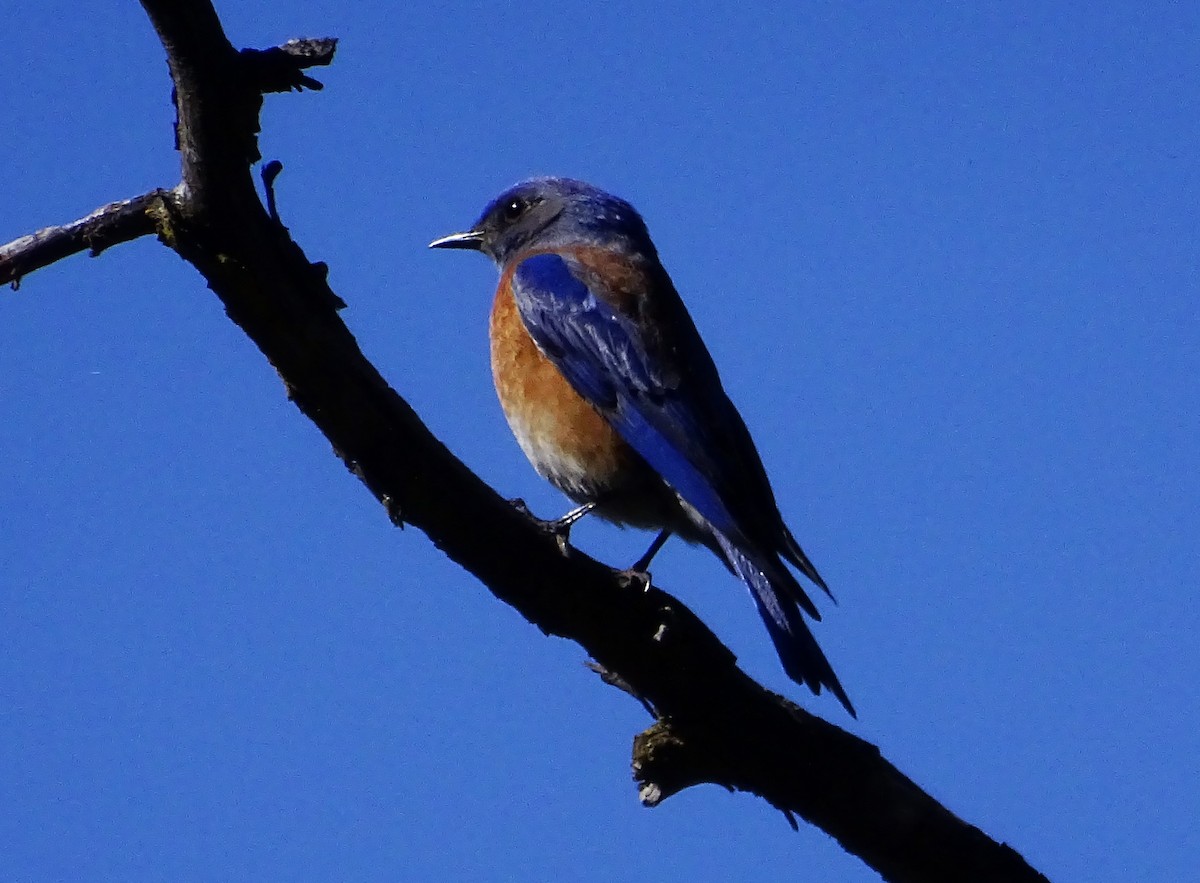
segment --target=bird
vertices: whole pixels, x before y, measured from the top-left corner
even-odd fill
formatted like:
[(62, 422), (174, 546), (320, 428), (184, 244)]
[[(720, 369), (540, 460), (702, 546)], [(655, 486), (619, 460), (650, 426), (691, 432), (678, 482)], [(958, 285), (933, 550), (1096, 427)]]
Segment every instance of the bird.
[(492, 259), (501, 273), (489, 321), (492, 375), (501, 406), (518, 443), (536, 471), (578, 506), (556, 523), (566, 528), (589, 511), (615, 524), (660, 531), (633, 570), (643, 572), (670, 535), (709, 548), (748, 588), (788, 677), (817, 694), (825, 687), (856, 718), (855, 709), (803, 617), (820, 620), (820, 613), (788, 564), (832, 598), (828, 587), (785, 523), (760, 456), (743, 419), (725, 391), (713, 360), (661, 260), (642, 217), (630, 203), (586, 182), (566, 177), (538, 177), (517, 183), (492, 200), (469, 229), (433, 240), (429, 248), (477, 250)]

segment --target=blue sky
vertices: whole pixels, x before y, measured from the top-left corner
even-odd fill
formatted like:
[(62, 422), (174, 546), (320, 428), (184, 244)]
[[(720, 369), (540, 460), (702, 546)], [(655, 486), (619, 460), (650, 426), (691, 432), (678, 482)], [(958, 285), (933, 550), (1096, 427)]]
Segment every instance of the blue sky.
[[(787, 682), (745, 592), (707, 552), (669, 544), (654, 575), (701, 614), (755, 676), (869, 740), (948, 807), (1019, 850), (1052, 880), (1189, 880), (1200, 861), (1198, 662), (1200, 536), (1200, 169), (1200, 10), (1187, 4), (800, 4), (754, 16), (742, 5), (700, 17), (695, 4), (528, 4), (517, 17), (494, 4), (448, 4), (400, 13), (392, 3), (219, 3), (234, 44), (264, 47), (298, 35), (338, 35), (343, 43), (322, 93), (268, 98), (262, 152), (286, 165), (276, 187), (283, 217), (312, 260), (324, 260), (363, 350), (453, 450), (497, 488), (551, 517), (567, 504), (526, 465), (493, 399), (484, 338), (494, 270), (479, 256), (425, 251), (429, 239), (464, 227), (499, 189), (533, 173), (588, 178), (638, 205), (761, 450), (788, 521), (840, 599), (816, 632), (861, 714), (859, 722)], [(876, 876), (815, 828), (794, 833), (763, 802), (704, 786), (643, 810), (628, 775), (629, 737), (649, 722), (638, 705), (589, 674), (577, 646), (544, 637), (439, 554), (417, 530), (398, 531), (285, 398), (277, 377), (187, 265), (151, 240), (45, 269), (0, 299), (0, 804), (0, 850), (10, 879), (874, 880)], [(11, 17), (0, 77), (8, 85), (0, 144), (0, 241), (177, 180), (165, 59), (138, 5), (48, 2)], [(573, 538), (592, 554), (621, 567), (641, 553), (646, 537), (584, 522)]]

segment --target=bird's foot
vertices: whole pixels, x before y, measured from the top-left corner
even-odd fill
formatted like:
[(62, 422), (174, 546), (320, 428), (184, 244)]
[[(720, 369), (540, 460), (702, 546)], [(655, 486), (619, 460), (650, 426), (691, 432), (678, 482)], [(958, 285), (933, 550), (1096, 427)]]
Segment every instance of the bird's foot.
[(508, 502), (520, 512), (535, 521), (543, 532), (553, 536), (556, 540), (561, 554), (566, 555), (568, 551), (570, 532), (575, 523), (594, 508), (594, 503), (585, 504), (574, 509), (557, 519), (551, 520), (540, 519), (532, 513), (523, 499), (515, 498)]
[(654, 539), (647, 550), (627, 571), (644, 574), (648, 577), (648, 569), (651, 562), (657, 553), (671, 535), (671, 529), (663, 529)]
[(548, 523), (556, 534), (561, 534), (565, 536), (569, 536), (570, 531), (575, 522), (576, 522), (595, 508), (596, 503), (586, 503), (570, 511), (558, 519)]
[(618, 577), (624, 587), (638, 586), (644, 592), (649, 591), (652, 585), (652, 577), (648, 570), (650, 563), (666, 541), (672, 535), (669, 528), (661, 531), (652, 542), (647, 550), (631, 567), (619, 572)]
[(575, 523), (595, 507), (595, 503), (587, 503), (572, 510), (556, 520), (543, 522), (543, 529), (555, 536), (560, 552), (564, 556), (568, 554), (570, 532)]
[(618, 581), (622, 588), (635, 588), (643, 592), (648, 592), (652, 586), (652, 576), (648, 571), (641, 569), (635, 564), (633, 567), (616, 572)]

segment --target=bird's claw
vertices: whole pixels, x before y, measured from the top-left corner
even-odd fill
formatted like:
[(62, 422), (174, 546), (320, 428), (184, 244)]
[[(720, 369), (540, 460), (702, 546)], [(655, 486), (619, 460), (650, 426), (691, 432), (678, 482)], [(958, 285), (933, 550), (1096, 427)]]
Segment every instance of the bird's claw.
[(539, 520), (542, 530), (552, 535), (556, 539), (560, 553), (566, 556), (569, 551), (569, 540), (572, 527), (580, 519), (594, 508), (594, 504), (589, 503), (579, 507), (554, 520), (548, 521)]
[(652, 586), (652, 579), (651, 574), (647, 571), (635, 567), (617, 572), (617, 579), (622, 588), (636, 588), (643, 592), (648, 592)]
[(517, 511), (534, 521), (542, 532), (554, 537), (557, 543), (560, 553), (565, 556), (569, 553), (569, 539), (572, 526), (593, 508), (595, 504), (586, 504), (577, 508), (554, 520), (544, 520), (534, 515), (522, 498), (514, 498), (508, 501)]

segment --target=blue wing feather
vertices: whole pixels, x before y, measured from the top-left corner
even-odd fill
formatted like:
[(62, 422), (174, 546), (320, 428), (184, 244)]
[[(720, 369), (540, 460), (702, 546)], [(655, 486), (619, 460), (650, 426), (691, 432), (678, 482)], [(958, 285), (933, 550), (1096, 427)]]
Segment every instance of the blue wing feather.
[[(649, 335), (633, 316), (612, 306), (616, 298), (596, 288), (604, 283), (571, 255), (542, 252), (518, 263), (512, 281), (517, 307), (532, 338), (576, 390), (603, 414), (619, 433), (710, 526), (715, 548), (750, 590), (789, 675), (816, 691), (823, 683), (854, 713), (845, 692), (796, 609), (797, 604), (816, 620), (820, 613), (779, 557), (782, 553), (823, 589), (828, 590), (783, 523), (760, 460), (743, 422), (721, 387), (716, 369), (680, 303), (674, 317), (674, 336), (666, 342)], [(678, 299), (673, 289), (659, 294)]]
[(523, 261), (516, 270), (514, 284), (518, 307), (533, 338), (554, 362), (574, 388), (605, 414), (620, 434), (691, 505), (719, 530), (734, 531), (736, 522), (714, 484), (712, 457), (702, 456), (705, 430), (695, 401), (686, 388), (668, 388), (644, 348), (640, 332), (632, 320), (610, 306), (576, 275), (562, 255), (541, 253)]
[[(720, 385), (716, 370), (685, 313), (674, 318), (677, 333), (667, 343), (651, 338), (632, 317), (613, 307), (602, 291), (593, 290), (601, 282), (570, 256), (544, 252), (525, 259), (514, 271), (513, 286), (518, 308), (532, 337), (576, 390), (598, 408), (622, 435), (712, 527), (732, 535), (749, 531), (785, 553), (791, 540), (784, 527), (756, 450), (740, 417)], [(806, 560), (796, 563), (824, 589), (823, 582)], [(687, 362), (687, 372), (679, 370), (678, 361)]]

